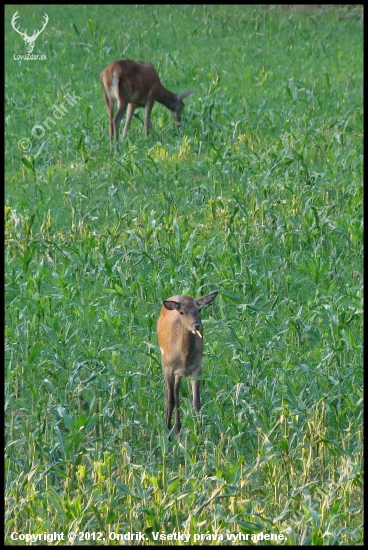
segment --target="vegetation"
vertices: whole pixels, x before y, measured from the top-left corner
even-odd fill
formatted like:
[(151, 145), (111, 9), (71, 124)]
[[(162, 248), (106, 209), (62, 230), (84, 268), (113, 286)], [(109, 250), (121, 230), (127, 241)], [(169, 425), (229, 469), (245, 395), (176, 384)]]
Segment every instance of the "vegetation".
[[(363, 6), (302, 9), (265, 5), (22, 5), (5, 7), (6, 29), (5, 345), (6, 405), (5, 466), (5, 544), (22, 544), (38, 533), (40, 545), (52, 542), (47, 536), (70, 533), (78, 533), (79, 544), (123, 544), (157, 544), (258, 544), (270, 544), (293, 545), (351, 545), (363, 543), (362, 490), (362, 151)], [(201, 382), (202, 414), (198, 423), (192, 409), (190, 379), (181, 383), (181, 434), (171, 442), (164, 423), (164, 383), (155, 326), (163, 299), (178, 293), (200, 296), (219, 289), (217, 300), (203, 311), (205, 346)], [(110, 153), (108, 118), (98, 73), (111, 61), (124, 58), (152, 61), (166, 87), (175, 92), (196, 89), (187, 100), (180, 128), (166, 109), (155, 103), (150, 138), (144, 138), (142, 110), (138, 111), (119, 150)], [(20, 29), (39, 29), (46, 9), (50, 22), (35, 43), (34, 54), (45, 54), (47, 59), (25, 60), (26, 46), (9, 22), (18, 8)]]

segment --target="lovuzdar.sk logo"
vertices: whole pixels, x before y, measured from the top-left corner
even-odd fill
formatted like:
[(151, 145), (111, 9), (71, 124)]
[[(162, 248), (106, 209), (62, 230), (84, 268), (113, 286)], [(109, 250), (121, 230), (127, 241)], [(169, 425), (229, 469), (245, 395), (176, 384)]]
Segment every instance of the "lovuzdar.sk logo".
[(27, 36), (27, 29), (23, 32), (18, 28), (16, 26), (16, 20), (20, 17), (17, 10), (13, 17), (11, 23), (13, 28), (22, 38), (25, 41), (28, 55), (32, 53), (35, 45), (35, 42), (38, 37), (45, 28), (47, 24), (49, 19), (46, 13), (44, 15), (44, 20), (42, 28), (39, 31), (38, 29), (34, 31), (32, 36)]

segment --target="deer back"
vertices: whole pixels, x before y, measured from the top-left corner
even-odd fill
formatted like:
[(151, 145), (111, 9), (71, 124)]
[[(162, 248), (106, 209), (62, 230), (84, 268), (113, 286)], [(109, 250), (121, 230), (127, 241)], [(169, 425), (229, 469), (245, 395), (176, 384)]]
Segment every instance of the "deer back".
[(106, 91), (108, 90), (113, 99), (122, 100), (127, 103), (131, 103), (139, 107), (145, 107), (148, 98), (152, 98), (156, 100), (160, 93), (162, 86), (158, 73), (152, 64), (148, 62), (139, 62), (131, 60), (112, 61), (101, 73), (100, 78), (102, 83)]

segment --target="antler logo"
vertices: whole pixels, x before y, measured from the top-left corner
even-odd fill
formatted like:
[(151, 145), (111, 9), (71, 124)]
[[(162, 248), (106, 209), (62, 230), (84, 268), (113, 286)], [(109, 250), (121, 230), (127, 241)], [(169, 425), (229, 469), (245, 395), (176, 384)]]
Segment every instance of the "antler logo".
[(18, 14), (18, 10), (13, 16), (11, 23), (14, 30), (21, 35), (26, 44), (27, 50), (28, 53), (32, 53), (34, 48), (35, 42), (37, 38), (45, 28), (48, 22), (48, 17), (46, 13), (44, 15), (44, 22), (43, 27), (39, 30), (35, 30), (32, 36), (27, 36), (27, 30), (22, 32), (15, 26), (16, 20), (20, 17)]

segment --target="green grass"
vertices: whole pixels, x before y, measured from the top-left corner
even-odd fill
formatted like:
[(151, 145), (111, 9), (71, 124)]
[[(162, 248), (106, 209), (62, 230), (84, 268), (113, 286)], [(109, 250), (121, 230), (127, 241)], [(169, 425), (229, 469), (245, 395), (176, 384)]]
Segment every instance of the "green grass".
[[(80, 544), (122, 544), (109, 534), (141, 533), (145, 540), (132, 540), (132, 544), (187, 544), (176, 540), (157, 540), (158, 535), (185, 534), (198, 544), (230, 544), (227, 535), (245, 535), (251, 545), (258, 533), (282, 535), (279, 545), (351, 545), (363, 543), (362, 488), (362, 196), (362, 92), (363, 52), (362, 7), (303, 10), (268, 6), (117, 6), (6, 6), (6, 111), (5, 264), (6, 272), (5, 377), (6, 432), (5, 439), (5, 543), (20, 544), (10, 534), (82, 533)], [(197, 297), (219, 289), (217, 300), (202, 313), (206, 341), (201, 385), (202, 413), (197, 423), (191, 404), (190, 380), (181, 380), (181, 434), (170, 443), (164, 423), (164, 383), (155, 326), (163, 299), (179, 292)], [(111, 60), (125, 58), (152, 61), (166, 87), (175, 92), (196, 89), (186, 104), (180, 129), (164, 106), (154, 104), (150, 138), (144, 138), (143, 110), (138, 110), (119, 152), (110, 154), (107, 113), (98, 74)], [(18, 8), (20, 30), (39, 28), (46, 10), (50, 22), (36, 42), (33, 54), (46, 54), (47, 60), (24, 61), (13, 58), (26, 53), (25, 44), (9, 23)], [(77, 100), (60, 119), (53, 114), (68, 93)]]

